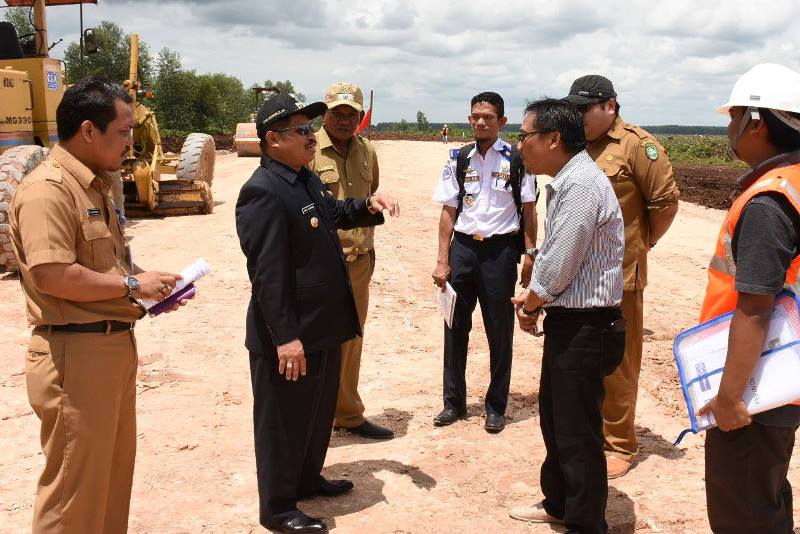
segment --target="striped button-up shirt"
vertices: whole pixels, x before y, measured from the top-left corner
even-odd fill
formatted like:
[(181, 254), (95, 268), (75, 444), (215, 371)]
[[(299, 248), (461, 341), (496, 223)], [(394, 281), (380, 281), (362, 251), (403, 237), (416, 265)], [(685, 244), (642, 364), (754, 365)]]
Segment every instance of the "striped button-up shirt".
[(547, 204), (544, 239), (540, 252), (536, 260), (529, 289), (545, 301), (545, 307), (558, 306), (569, 308), (583, 308), (617, 306), (621, 301), (623, 289), (622, 263), (624, 250), (624, 227), (620, 206), (608, 178), (584, 150), (569, 160), (546, 188)]

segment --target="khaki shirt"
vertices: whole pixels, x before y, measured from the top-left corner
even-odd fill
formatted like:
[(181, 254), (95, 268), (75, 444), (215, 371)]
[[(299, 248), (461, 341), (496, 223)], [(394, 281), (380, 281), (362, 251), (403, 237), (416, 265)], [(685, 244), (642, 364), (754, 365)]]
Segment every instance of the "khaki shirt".
[(144, 315), (144, 310), (130, 298), (124, 297), (94, 302), (78, 302), (66, 300), (41, 292), (33, 285), (30, 270), (38, 265), (54, 263), (69, 264), (76, 263), (97, 272), (118, 274), (123, 286), (123, 274), (131, 274), (131, 266), (126, 262), (123, 230), (110, 195), (111, 177), (105, 174), (96, 176), (93, 172), (60, 146), (56, 145), (46, 160), (27, 176), (18, 189), (11, 205), (10, 222), (13, 246), (19, 260), (22, 286), (25, 297), (29, 323), (33, 325), (57, 325), (71, 323), (87, 323), (108, 320), (132, 322)]
[(678, 203), (679, 191), (675, 182), (672, 167), (662, 146), (646, 131), (634, 125), (626, 123), (618, 116), (607, 133), (601, 138), (588, 145), (587, 152), (610, 179), (622, 211), (625, 229), (625, 249), (623, 263), (625, 291), (643, 289), (647, 283), (647, 255), (650, 243), (649, 238), (648, 210), (659, 210)]
[[(356, 198), (366, 198), (378, 189), (379, 181), (379, 169), (375, 148), (369, 141), (357, 135), (351, 140), (346, 156), (341, 155), (334, 147), (324, 127), (317, 132), (318, 142), (313, 160), (307, 166), (316, 173), (337, 199)], [(365, 253), (374, 248), (373, 238), (374, 234), (373, 227), (338, 231), (344, 255)]]

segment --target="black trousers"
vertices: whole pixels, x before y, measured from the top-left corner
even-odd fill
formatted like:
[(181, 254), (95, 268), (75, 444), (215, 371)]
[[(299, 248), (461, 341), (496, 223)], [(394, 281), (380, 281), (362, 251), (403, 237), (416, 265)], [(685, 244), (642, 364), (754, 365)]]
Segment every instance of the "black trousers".
[(786, 477), (798, 426), (786, 427), (769, 426), (754, 422), (747, 426), (730, 432), (724, 432), (716, 428), (707, 431), (705, 446), (705, 471), (707, 506), (711, 530), (717, 534), (786, 534), (793, 533), (792, 487)]
[(585, 534), (607, 533), (605, 514), (608, 489), (601, 410), (605, 392), (602, 378), (614, 370), (622, 360), (625, 346), (625, 332), (619, 323), (614, 330), (610, 325), (623, 316), (618, 308), (599, 308), (592, 311), (572, 312), (575, 310), (548, 311), (543, 324), (545, 335), (539, 394), (540, 425), (546, 449), (546, 456), (540, 472), (540, 484), (544, 497), (543, 506), (550, 515), (563, 519), (569, 531)]
[(281, 524), (280, 514), (296, 510), (298, 495), (309, 494), (316, 489), (324, 463), (330, 439), (338, 391), (340, 360), (340, 350), (338, 346), (319, 352), (306, 354), (307, 374), (293, 383), (278, 373), (277, 354), (265, 355), (250, 353), (251, 376), (254, 400), (253, 412), (256, 462), (259, 495), (260, 523), (267, 528)]
[(497, 236), (479, 242), (466, 234), (456, 233), (451, 244), (450, 255), (450, 282), (457, 294), (452, 329), (444, 326), (444, 354), (443, 395), (445, 408), (462, 411), (466, 409), (466, 387), (465, 374), (469, 336), (472, 326), (472, 314), (479, 300), (490, 352), (490, 382), (485, 399), (485, 412), (504, 415), (507, 404), (511, 373), (513, 336), (515, 319), (513, 306), (510, 301), (517, 281), (517, 266), (520, 255), (516, 245), (516, 235)]

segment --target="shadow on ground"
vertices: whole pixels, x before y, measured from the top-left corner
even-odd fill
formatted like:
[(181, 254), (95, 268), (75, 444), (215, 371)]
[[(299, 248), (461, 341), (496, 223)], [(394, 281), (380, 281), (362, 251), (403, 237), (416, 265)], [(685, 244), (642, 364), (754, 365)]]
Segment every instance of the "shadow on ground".
[(354, 482), (354, 490), (344, 495), (332, 498), (319, 497), (302, 502), (299, 507), (306, 513), (312, 516), (324, 518), (330, 529), (335, 527), (335, 517), (357, 513), (369, 508), (378, 503), (387, 501), (383, 493), (384, 481), (375, 475), (384, 471), (400, 475), (408, 476), (413, 484), (420, 490), (429, 490), (435, 487), (437, 483), (435, 479), (415, 466), (391, 460), (363, 460), (352, 462), (335, 464), (324, 468), (323, 475), (328, 479), (348, 479)]

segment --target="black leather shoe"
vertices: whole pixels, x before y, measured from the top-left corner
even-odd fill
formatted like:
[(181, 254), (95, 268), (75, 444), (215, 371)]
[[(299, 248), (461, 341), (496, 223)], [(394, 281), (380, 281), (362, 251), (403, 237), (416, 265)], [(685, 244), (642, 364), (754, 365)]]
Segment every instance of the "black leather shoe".
[(434, 417), (434, 426), (445, 426), (449, 425), (466, 416), (466, 411), (460, 411), (452, 409), (444, 408), (438, 415)]
[(327, 525), (322, 520), (310, 517), (299, 510), (278, 514), (276, 517), (278, 524), (267, 527), (283, 533), (297, 534), (308, 533), (328, 533)]
[(367, 420), (365, 420), (362, 424), (356, 427), (349, 428), (345, 427), (336, 427), (336, 430), (345, 430), (350, 433), (355, 434), (368, 439), (390, 439), (394, 438), (394, 432), (390, 429), (382, 427)]
[(490, 433), (499, 433), (504, 429), (505, 425), (505, 419), (503, 415), (495, 414), (487, 414), (484, 426), (485, 430)]
[(309, 491), (304, 492), (302, 491), (298, 492), (298, 499), (305, 499), (316, 496), (335, 497), (348, 492), (354, 487), (353, 483), (349, 480), (344, 479), (334, 480), (330, 480), (326, 479), (320, 475), (315, 488)]

